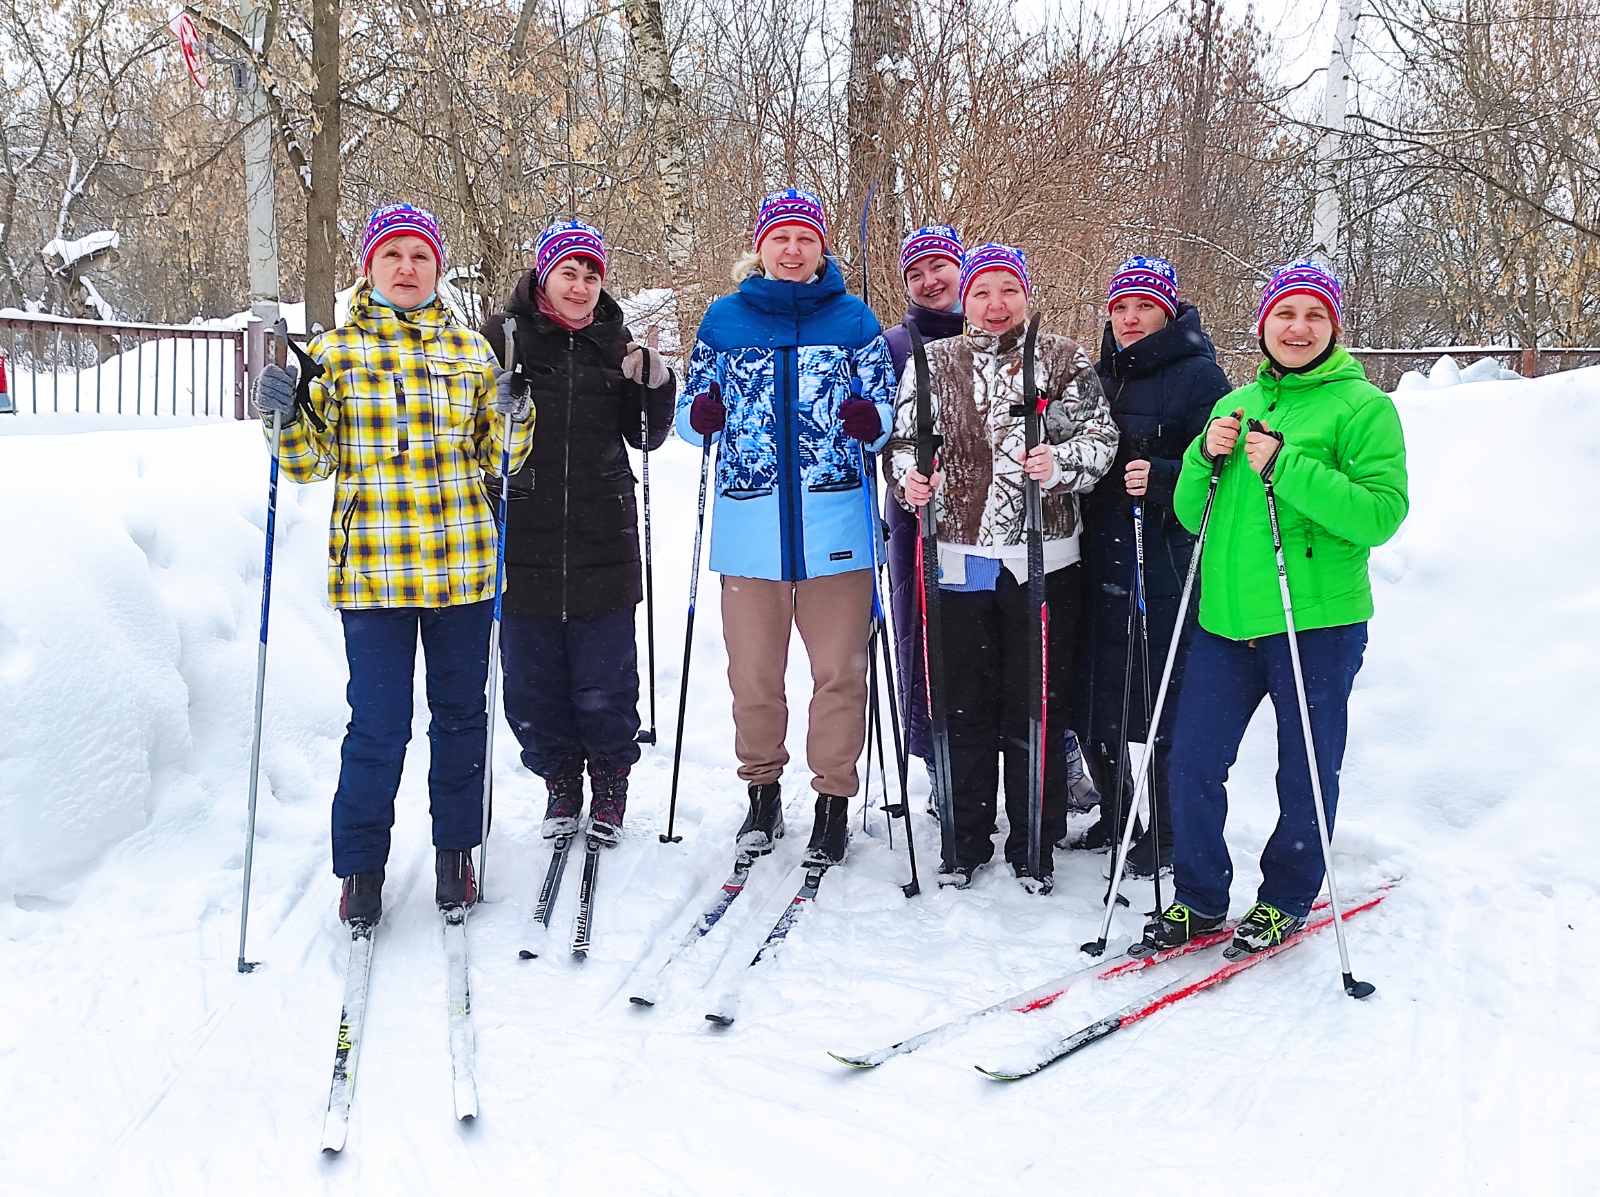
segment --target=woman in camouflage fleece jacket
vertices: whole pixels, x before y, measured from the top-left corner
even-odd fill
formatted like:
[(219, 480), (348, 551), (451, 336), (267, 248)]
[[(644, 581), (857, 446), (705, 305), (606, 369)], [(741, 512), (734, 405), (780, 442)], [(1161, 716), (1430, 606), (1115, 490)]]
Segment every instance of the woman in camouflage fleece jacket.
[(900, 381), (890, 459), (902, 503), (919, 508), (938, 492), (937, 523), (945, 650), (944, 677), (950, 736), (956, 859), (941, 862), (941, 883), (963, 887), (993, 854), (992, 838), (1000, 773), (995, 744), (1002, 744), (1008, 832), (1004, 855), (1029, 890), (1048, 892), (1052, 869), (1050, 846), (1066, 823), (1064, 738), (1046, 735), (1042, 855), (1037, 878), (1027, 868), (1028, 639), (1038, 634), (1037, 613), (1028, 611), (1024, 495), (1029, 477), (1041, 483), (1049, 636), (1046, 710), (1065, 714), (1080, 587), (1078, 492), (1091, 489), (1113, 462), (1118, 436), (1096, 374), (1084, 350), (1062, 335), (1040, 332), (1036, 347), (1036, 386), (1045, 398), (1044, 443), (1026, 453), (1024, 419), (1011, 410), (1023, 400), (1022, 343), (1031, 285), (1022, 251), (991, 243), (968, 252), (962, 264), (961, 293), (966, 332), (928, 346), (929, 388), (943, 453), (931, 480), (915, 470), (917, 379), (913, 369)]

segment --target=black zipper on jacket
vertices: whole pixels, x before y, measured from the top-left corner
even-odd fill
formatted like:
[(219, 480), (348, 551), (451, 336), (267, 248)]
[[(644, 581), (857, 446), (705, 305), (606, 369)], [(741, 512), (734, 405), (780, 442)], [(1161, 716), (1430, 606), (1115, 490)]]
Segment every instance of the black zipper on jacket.
[(563, 623), (568, 622), (568, 527), (570, 482), (570, 446), (573, 430), (573, 420), (575, 335), (569, 331), (569, 353), (566, 373), (568, 382), (566, 409), (566, 425), (563, 447), (562, 528), (561, 537), (561, 618)]

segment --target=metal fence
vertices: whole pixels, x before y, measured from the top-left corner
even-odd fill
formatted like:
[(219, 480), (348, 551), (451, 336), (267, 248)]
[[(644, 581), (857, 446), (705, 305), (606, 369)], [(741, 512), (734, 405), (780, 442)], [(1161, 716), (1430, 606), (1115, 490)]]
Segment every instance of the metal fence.
[(239, 330), (188, 326), (81, 321), (44, 317), (0, 317), (0, 353), (5, 359), (14, 411), (33, 414), (66, 413), (247, 418), (245, 333)]
[[(1600, 347), (1550, 348), (1529, 349), (1517, 346), (1492, 346), (1440, 346), (1400, 349), (1351, 347), (1349, 351), (1363, 366), (1370, 381), (1385, 391), (1393, 391), (1408, 370), (1426, 374), (1442, 356), (1451, 356), (1462, 369), (1484, 358), (1493, 358), (1504, 368), (1529, 378), (1580, 368), (1600, 366)], [(1253, 379), (1262, 357), (1258, 346), (1218, 350), (1219, 363), (1236, 386)]]

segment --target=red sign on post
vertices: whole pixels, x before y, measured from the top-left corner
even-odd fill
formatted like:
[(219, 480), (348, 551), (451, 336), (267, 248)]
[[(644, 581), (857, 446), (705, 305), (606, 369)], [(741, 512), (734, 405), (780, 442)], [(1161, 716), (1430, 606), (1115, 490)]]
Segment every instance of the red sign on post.
[(191, 16), (186, 11), (178, 10), (169, 22), (169, 27), (178, 40), (188, 73), (199, 88), (204, 89), (208, 86), (208, 78), (203, 62), (204, 55), (197, 28)]

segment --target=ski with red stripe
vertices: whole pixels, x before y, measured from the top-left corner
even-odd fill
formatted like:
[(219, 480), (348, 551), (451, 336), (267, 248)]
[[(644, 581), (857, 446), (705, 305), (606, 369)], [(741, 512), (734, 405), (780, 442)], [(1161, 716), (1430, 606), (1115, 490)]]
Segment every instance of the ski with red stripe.
[[(1288, 950), (1335, 923), (1333, 914), (1325, 913), (1276, 945), (1261, 951), (1226, 960), (1221, 965), (1208, 971), (1204, 966), (1057, 1041), (1026, 1066), (1019, 1069), (989, 1068), (976, 1064), (978, 1071), (994, 1080), (1013, 1081), (1030, 1076), (1092, 1044), (1196, 994), (1219, 985), (1246, 970)], [(1388, 895), (1387, 888), (1371, 895), (1342, 912), (1345, 921), (1382, 903)]]
[[(1031, 1013), (1048, 1007), (1081, 981), (1105, 981), (1132, 974), (1217, 945), (1230, 939), (1237, 924), (1235, 919), (1214, 931), (1197, 936), (1185, 944), (1137, 955), (1141, 945), (1135, 942), (1122, 957), (1110, 962), (1096, 961), (1045, 982), (1033, 988), (1013, 994), (983, 1008), (967, 1012), (891, 1045), (854, 1055), (829, 1052), (830, 1056), (841, 1063), (860, 1069), (874, 1068), (897, 1056), (910, 1053), (935, 1040), (951, 1036), (990, 1015), (1003, 1012)], [(1313, 911), (1327, 909), (1326, 898), (1317, 900)]]

